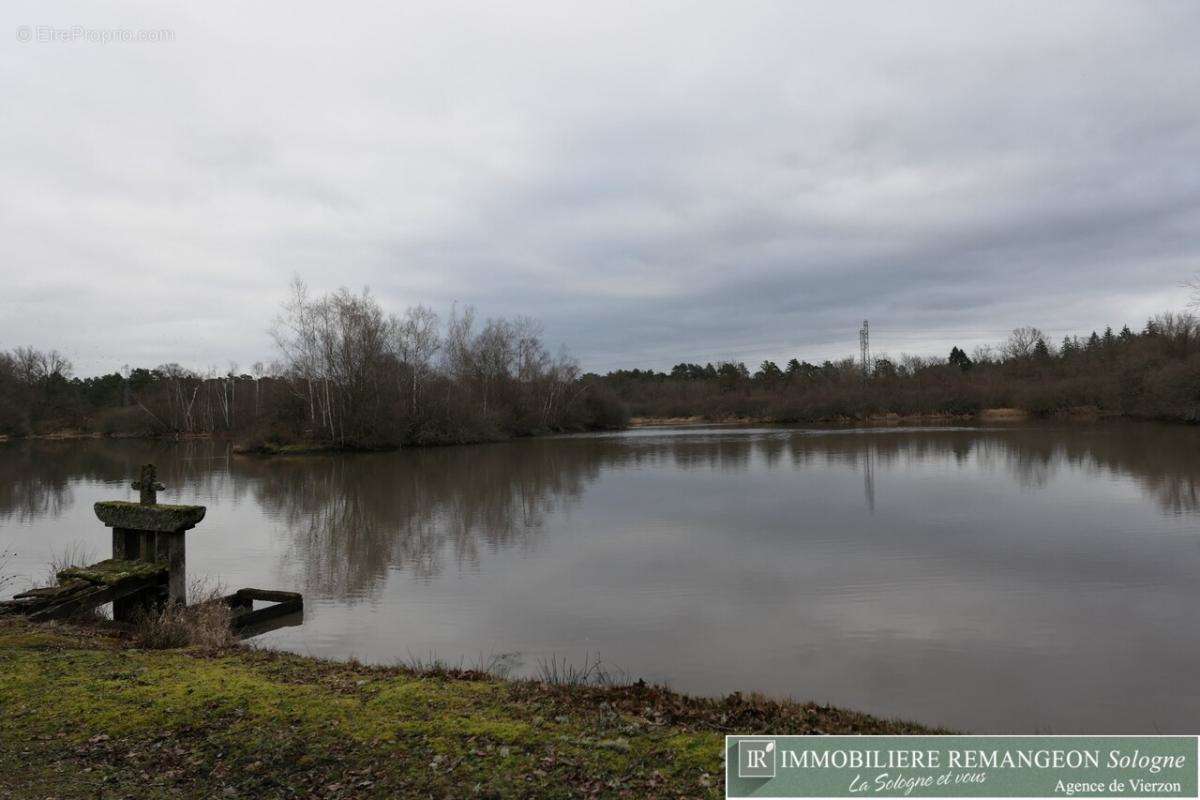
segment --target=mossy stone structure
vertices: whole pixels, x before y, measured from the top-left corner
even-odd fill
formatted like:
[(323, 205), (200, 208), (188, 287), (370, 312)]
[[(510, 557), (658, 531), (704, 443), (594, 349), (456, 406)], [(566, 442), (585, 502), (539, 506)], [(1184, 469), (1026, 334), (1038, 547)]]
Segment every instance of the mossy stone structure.
[[(157, 503), (157, 491), (166, 488), (157, 482), (155, 465), (149, 464), (141, 466), (140, 479), (131, 486), (140, 492), (140, 502), (104, 501), (95, 503), (94, 509), (98, 518), (112, 530), (113, 549), (112, 558), (119, 561), (157, 562), (166, 566), (168, 571), (165, 600), (186, 604), (186, 577), (185, 532), (196, 526), (205, 517), (206, 507), (189, 505), (161, 505)], [(127, 619), (139, 605), (144, 604), (144, 598), (129, 597), (114, 602), (114, 620)]]

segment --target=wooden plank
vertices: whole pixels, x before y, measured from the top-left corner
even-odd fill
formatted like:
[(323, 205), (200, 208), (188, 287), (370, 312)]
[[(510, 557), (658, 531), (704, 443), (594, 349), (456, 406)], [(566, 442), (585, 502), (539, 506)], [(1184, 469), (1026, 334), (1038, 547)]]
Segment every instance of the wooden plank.
[(79, 580), (71, 580), (64, 584), (59, 584), (55, 586), (32, 589), (18, 594), (10, 601), (0, 602), (0, 613), (31, 615), (78, 596), (80, 592), (93, 588), (94, 584)]
[(239, 597), (236, 593), (234, 594), (225, 596), (193, 604), (188, 607), (201, 607), (216, 604), (228, 606), (232, 609), (235, 616), (246, 612), (252, 609), (252, 599)]
[[(303, 594), (294, 592), (249, 588), (239, 590), (233, 594), (200, 604), (219, 603), (227, 605), (234, 611), (231, 623), (235, 629), (258, 624), (265, 621), (303, 611)], [(252, 605), (255, 600), (274, 603), (264, 608), (254, 610)]]
[(302, 599), (297, 599), (280, 602), (262, 609), (255, 610), (235, 616), (232, 621), (232, 626), (236, 630), (258, 625), (271, 620), (297, 613), (302, 613), (303, 609)]
[(245, 588), (237, 591), (235, 596), (252, 600), (279, 602), (302, 601), (302, 594), (295, 592), (291, 592), (279, 590), (269, 590), (253, 588)]
[(0, 601), (0, 614), (20, 614), (25, 615), (37, 609), (46, 605), (46, 601), (42, 599), (27, 598), (18, 600)]
[(62, 596), (91, 584), (81, 580), (71, 580), (52, 586), (35, 588), (13, 595), (13, 600), (32, 598), (51, 600), (57, 597)]
[(97, 607), (113, 600), (116, 586), (90, 585), (88, 588), (75, 593), (67, 598), (47, 606), (29, 615), (30, 621), (39, 622), (65, 618), (86, 609)]
[(235, 594), (225, 598), (225, 602), (234, 610), (235, 614), (246, 613), (253, 610), (253, 598), (245, 597)]
[[(18, 613), (28, 615), (32, 622), (59, 619), (112, 601), (115, 611), (120, 604), (132, 609), (138, 596), (153, 590), (161, 591), (168, 586), (168, 574), (161, 572), (156, 575), (123, 577), (111, 584), (96, 584), (81, 580), (72, 580), (66, 584), (27, 592), (19, 599), (0, 602), (0, 613)], [(226, 604), (233, 612), (231, 627), (243, 638), (284, 627), (303, 624), (303, 595), (296, 592), (251, 588), (244, 588), (231, 595), (206, 602)], [(272, 603), (266, 607), (255, 610), (253, 606), (255, 601)], [(119, 621), (126, 615), (116, 615)]]
[[(231, 627), (241, 638), (247, 638), (284, 627), (296, 626), (303, 623), (303, 597), (300, 593), (266, 589), (246, 588), (227, 596), (206, 602), (226, 604), (232, 609)], [(255, 610), (253, 604), (255, 600), (273, 603), (267, 607)]]
[[(236, 614), (231, 623), (236, 631), (260, 625), (266, 622), (303, 612), (303, 596), (299, 593), (286, 591), (251, 588), (239, 589), (230, 599), (232, 606), (239, 610), (244, 609), (241, 613)], [(252, 604), (255, 600), (274, 603), (264, 608), (253, 610)]]
[(95, 608), (109, 602), (116, 602), (148, 590), (157, 588), (165, 582), (164, 574), (143, 578), (128, 578), (114, 585), (89, 584), (64, 598), (56, 598), (53, 603), (30, 614), (29, 619), (36, 622), (63, 618), (82, 611)]

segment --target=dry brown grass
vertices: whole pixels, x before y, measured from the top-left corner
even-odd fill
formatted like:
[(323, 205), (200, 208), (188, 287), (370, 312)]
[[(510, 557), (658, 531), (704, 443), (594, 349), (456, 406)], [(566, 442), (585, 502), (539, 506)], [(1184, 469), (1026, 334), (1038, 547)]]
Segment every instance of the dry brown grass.
[(75, 541), (52, 554), (49, 562), (46, 585), (52, 586), (58, 583), (57, 574), (63, 570), (73, 567), (82, 567), (90, 565), (96, 560), (94, 550), (88, 545), (79, 541)]
[(986, 408), (981, 411), (979, 415), (982, 420), (989, 421), (1010, 421), (1025, 420), (1030, 417), (1029, 412), (1016, 408), (999, 407), (997, 408)]
[(152, 610), (139, 616), (134, 622), (134, 635), (145, 649), (168, 649), (193, 646), (208, 650), (215, 650), (231, 646), (237, 642), (232, 627), (232, 609), (218, 600), (224, 595), (220, 587), (208, 588), (194, 583), (188, 594), (194, 601), (188, 605), (171, 602), (160, 610)]
[(0, 596), (4, 596), (5, 592), (5, 587), (15, 581), (16, 576), (12, 574), (8, 571), (8, 566), (15, 553), (10, 551), (4, 546), (0, 544)]

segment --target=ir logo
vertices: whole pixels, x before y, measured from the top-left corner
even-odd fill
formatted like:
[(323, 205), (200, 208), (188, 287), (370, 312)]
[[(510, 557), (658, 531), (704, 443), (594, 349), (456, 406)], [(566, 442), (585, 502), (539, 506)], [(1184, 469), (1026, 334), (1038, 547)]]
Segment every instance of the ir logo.
[(776, 744), (774, 739), (740, 739), (738, 743), (738, 769), (737, 773), (739, 778), (774, 778), (776, 774)]

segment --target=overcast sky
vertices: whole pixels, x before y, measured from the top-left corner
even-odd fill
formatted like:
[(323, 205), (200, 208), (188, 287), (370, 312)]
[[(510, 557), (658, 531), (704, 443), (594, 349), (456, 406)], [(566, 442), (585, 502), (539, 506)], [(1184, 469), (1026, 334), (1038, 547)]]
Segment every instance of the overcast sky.
[[(369, 287), (389, 311), (422, 302), (445, 314), (454, 302), (475, 305), (482, 316), (530, 314), (590, 370), (699, 361), (838, 357), (855, 353), (861, 319), (870, 318), (876, 353), (935, 353), (999, 340), (1016, 325), (1037, 325), (1059, 338), (1185, 306), (1183, 283), (1200, 267), (1200, 2), (758, 3), (437, 3), (317, 4), (307, 10), (292, 2), (79, 4), (6, 0), (0, 12), (0, 350), (24, 344), (65, 351), (80, 374), (173, 361), (200, 369), (273, 358), (268, 327), (294, 273), (319, 290)], [(163, 42), (44, 41), (46, 27), (168, 31)]]

